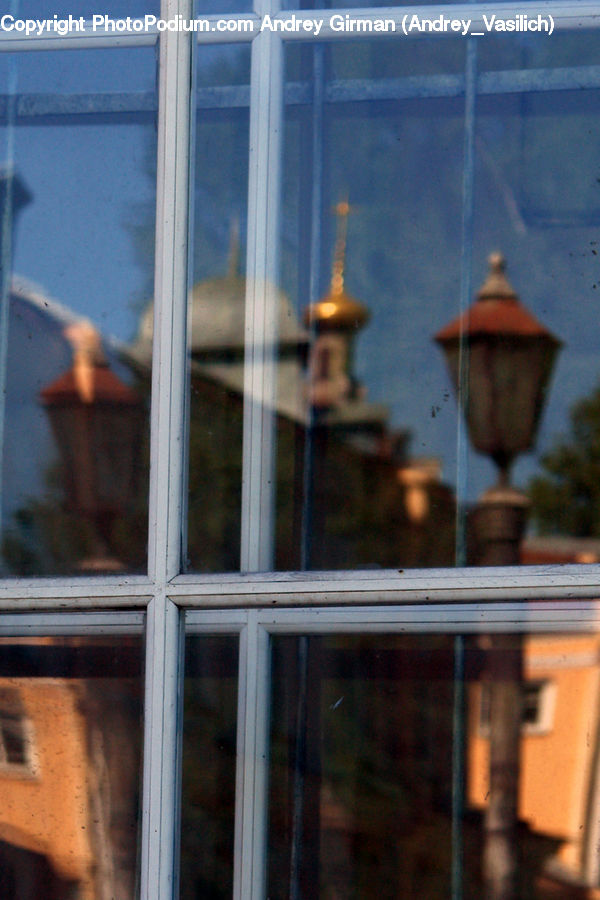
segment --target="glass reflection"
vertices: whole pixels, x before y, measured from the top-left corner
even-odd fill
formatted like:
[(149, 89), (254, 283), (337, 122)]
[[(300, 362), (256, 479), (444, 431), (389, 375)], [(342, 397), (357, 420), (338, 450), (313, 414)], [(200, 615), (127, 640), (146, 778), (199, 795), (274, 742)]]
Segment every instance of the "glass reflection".
[[(276, 433), (276, 459), (262, 487), (274, 494), (274, 568), (283, 570), (593, 561), (600, 558), (595, 437), (598, 433), (596, 297), (596, 76), (590, 62), (598, 36), (586, 32), (581, 59), (573, 36), (558, 37), (559, 63), (554, 63), (548, 37), (530, 33), (481, 42), (477, 101), (472, 121), (465, 113), (465, 43), (463, 39), (339, 42), (285, 46), (283, 174), (276, 397), (267, 401)], [(188, 544), (190, 567), (206, 571), (238, 569), (240, 554), (244, 364), (244, 257), (249, 95), (248, 48), (231, 46), (199, 53), (194, 262)], [(494, 311), (484, 329), (491, 339), (480, 347), (467, 322), (475, 310), (497, 308), (505, 312), (517, 304), (518, 327), (507, 330)], [(502, 526), (511, 528), (505, 548), (489, 549), (498, 499)], [(456, 322), (448, 368), (434, 341)]]
[(190, 444), (188, 494), (188, 564), (195, 571), (219, 571), (240, 569), (240, 551), (245, 314), (246, 289), (245, 264), (249, 130), (250, 48), (234, 45), (200, 49), (197, 62), (196, 127), (193, 184), (194, 233), (193, 250), (193, 285), (190, 295)]
[(326, 898), (381, 896), (386, 897), (447, 897), (450, 862), (450, 824), (452, 721), (452, 641), (448, 638), (303, 638), (274, 638), (273, 665), (270, 834), (269, 839), (269, 897), (299, 896)]
[[(68, 18), (69, 14), (75, 14), (73, 6), (63, 0), (19, 0), (18, 8), (19, 18), (47, 18), (51, 19), (55, 16)], [(127, 14), (133, 17), (142, 17), (146, 13), (154, 13), (158, 14), (160, 5), (156, 0), (131, 0), (127, 8)], [(109, 0), (102, 5), (101, 13), (117, 18), (123, 16), (123, 7), (113, 0)], [(99, 12), (99, 8), (93, 4), (82, 1), (78, 6), (76, 12), (77, 17), (82, 15), (86, 18), (90, 18), (95, 14)]]
[(1, 639), (0, 678), (0, 887), (2, 896), (30, 900), (41, 897), (53, 900), (82, 896), (91, 900), (132, 900), (136, 895), (140, 768), (141, 758), (142, 648), (139, 638), (112, 638), (108, 641), (82, 638)]
[[(521, 562), (593, 562), (599, 559), (595, 510), (596, 477), (594, 460), (598, 429), (596, 410), (598, 388), (596, 308), (596, 227), (598, 219), (595, 180), (596, 141), (592, 125), (595, 91), (570, 91), (565, 81), (564, 90), (506, 96), (499, 102), (481, 97), (478, 120), (476, 185), (481, 185), (475, 205), (474, 254), (483, 254), (481, 227), (483, 222), (495, 245), (502, 248), (510, 260), (511, 279), (520, 283), (528, 306), (563, 342), (554, 377), (546, 392), (536, 455), (520, 457), (515, 466), (514, 482), (524, 486), (530, 503), (529, 528), (520, 550)], [(589, 34), (580, 46), (566, 35), (557, 50), (562, 47), (561, 64), (577, 62), (580, 77), (589, 71), (585, 61), (599, 37)], [(549, 64), (548, 49), (542, 42), (528, 41), (525, 49), (510, 40), (504, 50), (515, 60), (525, 53), (529, 65)], [(472, 496), (484, 470), (480, 457), (470, 459), (466, 491)], [(556, 69), (556, 76), (561, 79), (568, 70)], [(492, 223), (488, 211), (493, 205), (496, 211)]]
[(448, 635), (274, 638), (273, 647), (269, 861), (269, 897), (449, 897), (453, 865), (459, 867), (464, 897), (515, 897), (545, 900), (559, 896), (591, 896), (600, 879), (597, 803), (598, 727), (598, 636), (594, 634), (486, 635), (464, 639), (464, 705), (454, 691), (454, 639)]
[[(421, 55), (413, 41), (403, 41), (401, 54), (392, 43), (289, 48), (287, 76), (323, 96), (323, 106), (309, 99), (287, 104), (284, 179), (282, 282), (306, 331), (304, 376), (294, 390), (303, 400), (294, 425), (279, 421), (276, 567), (330, 569), (372, 566), (451, 566), (455, 559), (455, 497), (451, 484), (456, 428), (442, 367), (431, 351), (432, 324), (444, 311), (460, 280), (460, 242), (463, 106), (454, 100), (456, 76), (464, 66), (464, 41), (450, 40)], [(291, 395), (295, 387), (281, 380)]]
[[(561, 65), (551, 70), (549, 40), (532, 34), (506, 39), (500, 58), (495, 42), (481, 42), (480, 68), (507, 67), (481, 79), (473, 123), (455, 103), (465, 88), (453, 75), (464, 66), (464, 44), (443, 41), (441, 54), (423, 54), (426, 62), (413, 66), (410, 40), (392, 60), (387, 44), (360, 43), (357, 53), (344, 44), (288, 50), (282, 281), (306, 330), (309, 345), (302, 386), (305, 407), (292, 439), (284, 437), (286, 422), (278, 409), (277, 568), (428, 567), (451, 565), (583, 561), (597, 560), (597, 477), (592, 446), (597, 432), (597, 337), (594, 325), (595, 259), (594, 90), (576, 91), (575, 78), (593, 87), (586, 56), (580, 61), (573, 38), (561, 41)], [(464, 130), (474, 125), (474, 167), (464, 154)], [(432, 343), (434, 337), (444, 346), (451, 378)], [(586, 55), (598, 37), (586, 36)], [(506, 529), (503, 547), (494, 531)], [(473, 228), (460, 229), (473, 213)]]
[(198, 637), (188, 637), (186, 644), (183, 741), (183, 765), (180, 896), (181, 900), (197, 900), (210, 897), (214, 900), (231, 897), (233, 889), (233, 849), (235, 798), (238, 644), (238, 637)]
[[(139, 315), (152, 291), (155, 175), (155, 60), (152, 48), (130, 50), (7, 54), (4, 63), (4, 95), (0, 115), (2, 258), (0, 369), (3, 402), (0, 411), (1, 478), (0, 569), (3, 574), (44, 574), (143, 570), (146, 558), (149, 383), (151, 356), (139, 353)], [(136, 74), (124, 81), (124, 74), (132, 64)]]

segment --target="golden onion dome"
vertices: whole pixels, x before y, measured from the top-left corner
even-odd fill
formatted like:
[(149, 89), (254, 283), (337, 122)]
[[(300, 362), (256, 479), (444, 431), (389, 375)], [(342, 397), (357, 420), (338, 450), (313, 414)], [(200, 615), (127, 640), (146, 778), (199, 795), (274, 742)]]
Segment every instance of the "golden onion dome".
[(309, 306), (304, 312), (304, 323), (306, 327), (316, 327), (317, 330), (346, 331), (358, 330), (364, 326), (369, 318), (369, 312), (363, 304), (343, 291), (339, 292), (331, 291), (318, 302)]
[(304, 323), (306, 327), (313, 327), (320, 331), (357, 331), (365, 325), (369, 318), (368, 309), (360, 302), (346, 293), (344, 287), (344, 275), (347, 229), (347, 218), (351, 210), (347, 198), (336, 205), (335, 212), (338, 218), (336, 243), (330, 289), (329, 293), (316, 303), (310, 305), (304, 312)]

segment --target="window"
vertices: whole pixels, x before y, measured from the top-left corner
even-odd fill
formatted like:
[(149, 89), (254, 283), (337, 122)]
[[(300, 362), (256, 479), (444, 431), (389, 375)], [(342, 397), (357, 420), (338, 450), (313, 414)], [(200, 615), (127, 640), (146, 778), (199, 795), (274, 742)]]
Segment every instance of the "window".
[[(0, 821), (0, 888), (27, 896), (194, 897), (483, 896), (489, 854), (513, 860), (517, 822), (525, 860), (520, 873), (533, 897), (598, 885), (598, 530), (597, 413), (598, 41), (596, 7), (559, 1), (505, 10), (511, 30), (487, 30), (494, 6), (474, 4), (465, 36), (427, 4), (383, 8), (337, 7), (330, 14), (264, 0), (226, 4), (139, 1), (127, 14), (144, 25), (130, 25), (108, 4), (104, 20), (29, 34), (0, 23), (0, 135), (5, 164), (1, 178), (0, 445), (1, 449), (0, 742), (7, 765), (30, 765), (33, 739), (39, 784), (2, 781)], [(525, 714), (536, 719), (519, 735), (523, 679), (537, 687)], [(490, 686), (490, 735), (482, 738), (478, 697)], [(32, 0), (18, 15), (50, 19), (63, 11)], [(543, 709), (555, 685), (552, 727)], [(194, 18), (207, 24), (193, 31), (178, 27)]]
[[(555, 694), (554, 684), (543, 681), (525, 681), (522, 686), (522, 698), (523, 706), (521, 714), (521, 726), (524, 733), (529, 734), (544, 734), (551, 730), (553, 717)], [(484, 735), (489, 735), (490, 711), (490, 699), (489, 692), (483, 689), (481, 695), (481, 730)]]
[(1, 764), (4, 770), (27, 770), (31, 765), (33, 743), (28, 733), (29, 729), (18, 689), (7, 687), (0, 692), (0, 706)]

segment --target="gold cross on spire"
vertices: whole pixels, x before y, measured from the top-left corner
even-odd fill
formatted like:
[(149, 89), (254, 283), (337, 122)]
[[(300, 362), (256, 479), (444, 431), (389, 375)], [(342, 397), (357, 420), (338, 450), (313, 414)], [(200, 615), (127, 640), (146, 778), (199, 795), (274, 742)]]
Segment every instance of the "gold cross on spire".
[(332, 270), (331, 289), (331, 294), (337, 296), (341, 295), (344, 290), (344, 272), (347, 234), (347, 223), (348, 215), (353, 211), (349, 204), (347, 192), (345, 197), (337, 203), (333, 210), (337, 218), (337, 229), (335, 250)]

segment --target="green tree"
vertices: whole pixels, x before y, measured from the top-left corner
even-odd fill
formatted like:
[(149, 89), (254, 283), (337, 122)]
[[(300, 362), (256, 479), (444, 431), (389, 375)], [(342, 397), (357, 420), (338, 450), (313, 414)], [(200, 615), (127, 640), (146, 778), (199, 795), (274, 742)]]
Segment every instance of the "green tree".
[(543, 474), (533, 479), (528, 487), (532, 504), (531, 516), (541, 534), (566, 534), (578, 537), (600, 537), (600, 384), (591, 395), (582, 399), (573, 407), (570, 417), (570, 431), (542, 459)]

